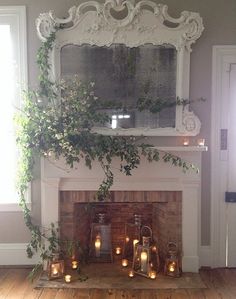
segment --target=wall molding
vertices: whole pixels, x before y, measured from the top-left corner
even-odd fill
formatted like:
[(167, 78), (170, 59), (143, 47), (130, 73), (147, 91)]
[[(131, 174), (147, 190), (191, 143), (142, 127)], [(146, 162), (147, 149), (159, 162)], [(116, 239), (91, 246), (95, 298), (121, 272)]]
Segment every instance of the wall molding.
[(28, 258), (27, 255), (26, 251), (27, 245), (29, 243), (0, 243), (0, 266), (13, 266), (18, 265), (16, 266), (25, 265), (33, 265), (37, 264), (40, 260), (39, 256), (37, 255), (33, 256), (32, 258)]
[(220, 130), (229, 128), (228, 119), (229, 121), (228, 113), (229, 109), (228, 104), (229, 94), (229, 72), (230, 64), (236, 64), (236, 45), (217, 45), (213, 46), (212, 65), (212, 103), (211, 142), (211, 235), (212, 257), (212, 267), (226, 267), (226, 208), (224, 200), (224, 193), (227, 189), (228, 161), (228, 149), (224, 150), (220, 150)]

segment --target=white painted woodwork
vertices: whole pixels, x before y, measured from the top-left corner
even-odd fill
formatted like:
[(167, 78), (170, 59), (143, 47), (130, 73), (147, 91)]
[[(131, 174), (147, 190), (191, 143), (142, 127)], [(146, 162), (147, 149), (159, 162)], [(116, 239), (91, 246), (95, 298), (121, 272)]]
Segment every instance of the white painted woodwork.
[[(111, 190), (136, 191), (182, 191), (182, 227), (183, 249), (183, 271), (198, 272), (199, 267), (200, 227), (200, 212), (201, 184), (201, 172), (190, 171), (185, 173), (180, 169), (162, 161), (150, 163), (143, 159), (142, 160), (139, 168), (133, 171), (133, 175), (127, 177), (119, 172), (119, 160), (113, 161), (114, 183)], [(59, 192), (63, 190), (98, 190), (99, 185), (104, 177), (104, 175), (99, 163), (95, 162), (91, 171), (82, 162), (71, 170), (62, 159), (55, 161), (52, 156), (50, 159), (41, 159), (42, 199), (42, 225), (47, 228), (51, 222), (57, 222), (59, 210), (58, 208), (59, 198)], [(172, 153), (196, 165), (201, 169), (201, 153), (207, 149), (204, 147), (191, 147), (187, 149), (182, 147), (175, 147)]]
[[(212, 176), (211, 197), (211, 247), (212, 257), (211, 266), (216, 267), (235, 266), (236, 256), (235, 254), (236, 250), (235, 225), (236, 225), (236, 204), (229, 203), (225, 203), (225, 191), (236, 191), (234, 178), (235, 170), (234, 164), (235, 162), (235, 141), (234, 136), (235, 129), (232, 123), (232, 119), (234, 111), (232, 100), (232, 88), (235, 84), (231, 86), (230, 81), (230, 76), (234, 64), (236, 64), (236, 46), (213, 46), (213, 53), (212, 102), (212, 132), (211, 155), (211, 172)], [(228, 129), (228, 148), (225, 150), (220, 150), (220, 129)]]

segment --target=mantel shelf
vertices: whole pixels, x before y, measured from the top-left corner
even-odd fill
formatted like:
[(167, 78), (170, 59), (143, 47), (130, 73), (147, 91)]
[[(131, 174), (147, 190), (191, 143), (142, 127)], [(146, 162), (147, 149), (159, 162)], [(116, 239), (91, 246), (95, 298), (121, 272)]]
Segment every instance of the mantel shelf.
[(162, 151), (171, 152), (204, 152), (208, 151), (208, 147), (206, 146), (155, 146), (155, 148)]

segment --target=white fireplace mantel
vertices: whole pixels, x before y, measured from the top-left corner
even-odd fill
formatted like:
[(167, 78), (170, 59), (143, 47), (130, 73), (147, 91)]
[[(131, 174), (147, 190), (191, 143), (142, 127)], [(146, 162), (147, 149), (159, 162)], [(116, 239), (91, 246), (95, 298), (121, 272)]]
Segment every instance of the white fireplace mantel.
[[(181, 169), (163, 161), (149, 163), (145, 160), (142, 160), (140, 166), (134, 170), (132, 176), (125, 176), (119, 172), (119, 160), (113, 162), (114, 182), (111, 190), (134, 191), (182, 191), (182, 234), (183, 252), (182, 261), (183, 271), (188, 272), (198, 272), (199, 268), (200, 218), (201, 180), (201, 174), (191, 170), (184, 174)], [(58, 222), (59, 216), (59, 192), (68, 190), (75, 191), (92, 190), (97, 190), (101, 182), (104, 177), (103, 172), (99, 164), (95, 162), (91, 171), (82, 162), (72, 169), (67, 166), (63, 159), (55, 160), (52, 158), (47, 159), (43, 158), (41, 161), (41, 191), (42, 201), (41, 205), (42, 213), (42, 226), (47, 227), (53, 222)], [(201, 158), (202, 152), (208, 149), (205, 147), (167, 147), (158, 149), (169, 151), (192, 163), (201, 169)]]

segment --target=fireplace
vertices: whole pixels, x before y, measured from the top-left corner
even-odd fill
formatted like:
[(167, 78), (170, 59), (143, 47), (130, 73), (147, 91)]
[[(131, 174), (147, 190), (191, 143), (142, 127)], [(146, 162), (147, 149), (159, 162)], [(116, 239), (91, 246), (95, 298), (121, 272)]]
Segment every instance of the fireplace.
[(111, 191), (111, 202), (94, 202), (95, 191), (60, 191), (59, 211), (60, 231), (60, 235), (62, 239), (67, 239), (76, 241), (79, 240), (83, 250), (89, 252), (91, 246), (90, 239), (92, 223), (98, 221), (96, 216), (100, 213), (105, 213), (106, 220), (111, 226), (111, 245), (113, 256), (115, 256), (115, 248), (119, 247), (123, 251), (126, 237), (132, 238), (128, 229), (134, 223), (134, 215), (141, 215), (141, 225), (151, 227), (153, 234), (153, 239), (158, 246), (160, 257), (163, 262), (166, 252), (168, 242), (175, 242), (181, 254), (182, 250), (182, 192), (176, 191)]
[[(122, 208), (122, 213), (127, 215), (122, 221), (124, 222), (136, 212), (145, 209), (144, 222), (152, 226), (154, 233), (154, 237), (158, 241), (161, 255), (165, 252), (165, 247), (168, 240), (177, 242), (182, 254), (182, 269), (186, 272), (198, 272), (199, 266), (199, 252), (200, 198), (201, 178), (200, 174), (193, 171), (185, 173), (180, 169), (162, 161), (155, 163), (149, 163), (143, 160), (138, 169), (134, 171), (133, 176), (127, 177), (115, 170), (115, 180), (112, 189), (112, 195), (111, 202), (99, 203), (94, 202), (94, 195), (103, 177), (103, 173), (98, 164), (94, 164), (92, 172), (80, 163), (75, 169), (69, 169), (62, 159), (54, 161), (51, 157), (52, 160), (42, 159), (41, 163), (42, 189), (42, 226), (48, 226), (52, 222), (61, 221), (63, 225), (61, 230), (62, 238), (64, 234), (70, 239), (79, 238), (83, 228), (79, 227), (79, 214), (81, 209), (84, 205), (89, 203), (95, 205), (95, 210), (100, 211), (104, 209), (110, 210), (118, 205)], [(195, 164), (200, 168), (201, 162), (201, 153), (205, 148), (193, 147), (164, 148)], [(117, 225), (121, 219), (116, 215), (114, 215), (113, 232), (114, 238), (112, 241), (112, 247), (120, 246), (124, 236), (123, 225)], [(114, 161), (114, 169), (118, 169), (119, 161)]]

